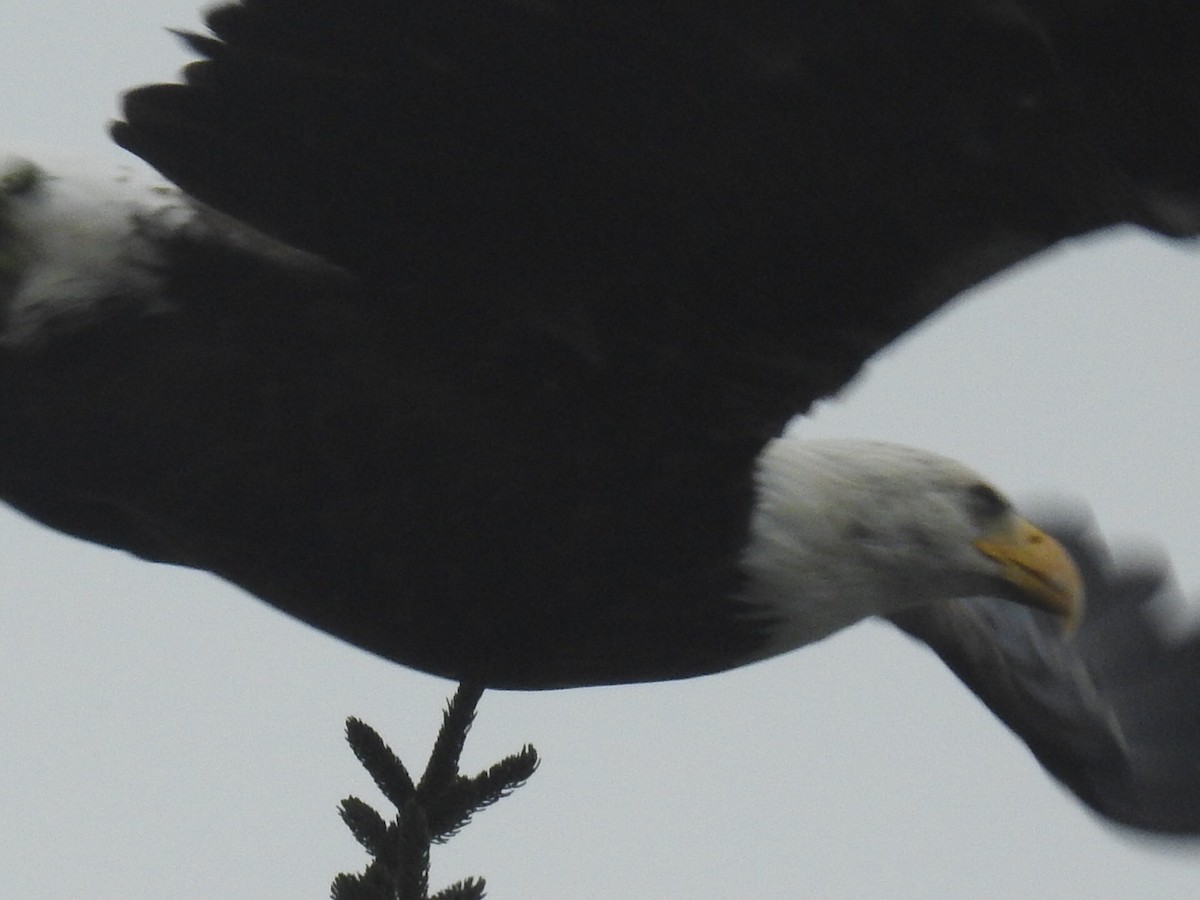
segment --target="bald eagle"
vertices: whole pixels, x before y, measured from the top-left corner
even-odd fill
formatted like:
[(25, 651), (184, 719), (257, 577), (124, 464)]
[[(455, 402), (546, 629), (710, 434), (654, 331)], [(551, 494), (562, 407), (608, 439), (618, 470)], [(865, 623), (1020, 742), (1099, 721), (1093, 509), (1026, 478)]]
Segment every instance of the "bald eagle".
[(884, 616), (929, 645), (1083, 802), (1115, 821), (1152, 832), (1200, 834), (1200, 638), (1165, 643), (1142, 616), (1145, 600), (1170, 590), (1168, 571), (1116, 567), (1085, 528), (1051, 536), (1020, 517), (1001, 493), (969, 469), (931, 453), (869, 442), (802, 442), (779, 434), (789, 418), (846, 383), (869, 356), (972, 284), (1066, 237), (1126, 221), (1175, 237), (1200, 232), (1200, 9), (1185, 3), (935, 0), (920, 10), (907, 3), (517, 0), (241, 0), (208, 14), (209, 34), (182, 35), (199, 56), (182, 82), (132, 90), (112, 136), (176, 185), (148, 182), (133, 168), (86, 179), (75, 166), (12, 158), (0, 176), (0, 496), (55, 528), (155, 560), (210, 570), (310, 624), (403, 665), (500, 688), (537, 689), (687, 677), (727, 669), (799, 647), (870, 616)]

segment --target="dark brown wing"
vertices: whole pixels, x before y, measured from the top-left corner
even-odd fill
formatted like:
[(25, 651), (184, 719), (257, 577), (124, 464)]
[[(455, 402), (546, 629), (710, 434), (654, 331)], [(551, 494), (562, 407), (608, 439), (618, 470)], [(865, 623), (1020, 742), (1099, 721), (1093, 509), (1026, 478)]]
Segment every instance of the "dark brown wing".
[(655, 346), (727, 361), (756, 389), (752, 419), (765, 433), (847, 379), (865, 358), (964, 287), (1065, 237), (1127, 220), (1175, 235), (1197, 231), (1200, 172), (1200, 66), (1192, 52), (1200, 32), (1200, 11), (1183, 1), (1095, 3), (1078, 0), (940, 0), (917, 7), (896, 0), (788, 2), (505, 0), (247, 0), (218, 8), (207, 18), (214, 37), (186, 36), (203, 60), (188, 68), (185, 85), (159, 85), (131, 91), (113, 136), (199, 198), (278, 237), (375, 279), (383, 302), (398, 303), (397, 289), (454, 284), (453, 314), (516, 316), (587, 331), (599, 351), (609, 347), (608, 331), (643, 331)]
[(1200, 835), (1200, 632), (1171, 636), (1156, 618), (1184, 604), (1165, 561), (1145, 559), (1125, 564), (1115, 564), (1093, 530), (1079, 518), (1050, 527), (1078, 562), (1086, 584), (1088, 612), (1076, 635), (1066, 640), (1057, 622), (1013, 604), (983, 599), (913, 610), (891, 618), (897, 625), (932, 648), (977, 696), (1028, 745), (1041, 764), (1092, 809), (1119, 823), (1147, 831), (1186, 835)]

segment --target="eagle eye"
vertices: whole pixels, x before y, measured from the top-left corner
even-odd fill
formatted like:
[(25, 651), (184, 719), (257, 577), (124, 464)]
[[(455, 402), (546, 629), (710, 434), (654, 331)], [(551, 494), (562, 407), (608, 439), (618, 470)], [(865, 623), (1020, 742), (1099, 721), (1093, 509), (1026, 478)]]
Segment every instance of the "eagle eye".
[(976, 482), (967, 489), (970, 504), (975, 515), (987, 519), (998, 517), (1009, 512), (1011, 508), (1010, 504), (1002, 495), (989, 485), (983, 482)]

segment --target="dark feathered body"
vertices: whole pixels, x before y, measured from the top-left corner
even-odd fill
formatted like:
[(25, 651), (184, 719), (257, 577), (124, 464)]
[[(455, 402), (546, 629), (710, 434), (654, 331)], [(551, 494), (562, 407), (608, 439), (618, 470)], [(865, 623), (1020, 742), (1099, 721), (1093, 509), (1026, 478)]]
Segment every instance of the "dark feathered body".
[[(11, 503), (56, 527), (155, 559), (210, 569), (315, 625), (390, 658), (438, 673), (516, 686), (682, 676), (744, 659), (756, 648), (757, 628), (732, 629), (738, 558), (751, 500), (752, 447), (735, 448), (718, 434), (705, 441), (704, 408), (678, 386), (631, 379), (622, 388), (645, 400), (631, 409), (619, 402), (618, 383), (586, 387), (586, 365), (546, 347), (470, 344), (437, 354), (429, 336), (397, 333), (348, 277), (299, 257), (286, 266), (207, 238), (167, 239), (171, 274), (163, 293), (179, 304), (174, 312), (108, 311), (101, 319), (62, 324), (57, 339), (8, 352), (0, 364), (2, 490)], [(685, 454), (672, 433), (688, 421), (697, 447)], [(650, 404), (666, 388), (676, 392), (665, 412), (653, 415)], [(708, 489), (712, 504), (697, 510), (685, 498)]]

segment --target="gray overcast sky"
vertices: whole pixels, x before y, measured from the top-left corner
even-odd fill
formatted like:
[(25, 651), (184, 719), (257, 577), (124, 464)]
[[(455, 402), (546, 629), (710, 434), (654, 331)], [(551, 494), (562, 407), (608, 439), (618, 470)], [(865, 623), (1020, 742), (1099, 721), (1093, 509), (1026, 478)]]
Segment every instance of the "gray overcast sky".
[[(488, 694), (468, 748), (467, 767), (482, 767), (528, 740), (546, 759), (530, 785), (482, 816), (433, 860), (433, 883), (485, 874), (493, 897), (926, 898), (1188, 898), (1200, 896), (1200, 846), (1153, 843), (1105, 827), (1041, 772), (1026, 751), (923, 649), (877, 625), (862, 625), (811, 649), (739, 672), (684, 683), (540, 694)], [(0, 526), (0, 897), (87, 899), (325, 897), (331, 877), (366, 861), (334, 813), (344, 795), (376, 796), (341, 739), (343, 717), (354, 713), (375, 725), (410, 764), (421, 763), (452, 685), (385, 663), (299, 625), (210, 576), (148, 564), (56, 535), (3, 510)], [(1200, 588), (1200, 478), (1193, 463), (1200, 451), (1200, 254), (1125, 232), (1054, 254), (972, 296), (871, 365), (863, 380), (803, 427), (808, 434), (871, 436), (925, 446), (965, 460), (1016, 496), (1051, 489), (1089, 501), (1109, 536), (1152, 539), (1172, 556), (1184, 584)], [(117, 159), (103, 132), (122, 88), (172, 76), (185, 57), (162, 28), (196, 25), (193, 0), (5, 0), (0, 18), (0, 130), (8, 139)]]

